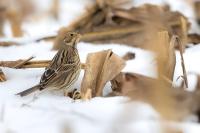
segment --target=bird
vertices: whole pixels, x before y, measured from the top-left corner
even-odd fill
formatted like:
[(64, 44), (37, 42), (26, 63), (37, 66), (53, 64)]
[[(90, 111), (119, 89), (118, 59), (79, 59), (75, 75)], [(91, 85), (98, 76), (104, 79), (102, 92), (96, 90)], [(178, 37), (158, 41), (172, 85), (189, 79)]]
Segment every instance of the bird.
[(66, 33), (65, 33), (60, 42), (61, 47), (51, 61), (48, 67), (46, 67), (44, 72), (42, 76), (41, 77), (39, 84), (36, 85), (28, 89), (18, 93), (15, 95), (18, 95), (22, 97), (30, 94), (38, 90), (41, 91), (47, 88), (53, 87), (57, 89), (64, 89), (68, 90), (75, 82), (78, 78), (80, 74), (81, 66), (79, 55), (77, 48), (77, 43), (79, 42), (81, 35), (75, 32), (68, 32)]

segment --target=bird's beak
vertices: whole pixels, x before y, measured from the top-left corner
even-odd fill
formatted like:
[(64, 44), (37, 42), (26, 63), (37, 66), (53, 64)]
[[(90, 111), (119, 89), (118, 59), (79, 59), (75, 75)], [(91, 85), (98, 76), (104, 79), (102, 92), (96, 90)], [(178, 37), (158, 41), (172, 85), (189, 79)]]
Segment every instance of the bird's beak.
[(77, 42), (79, 42), (82, 37), (81, 33), (80, 35), (79, 33), (77, 36)]
[(81, 34), (78, 34), (78, 35), (79, 40), (82, 36)]

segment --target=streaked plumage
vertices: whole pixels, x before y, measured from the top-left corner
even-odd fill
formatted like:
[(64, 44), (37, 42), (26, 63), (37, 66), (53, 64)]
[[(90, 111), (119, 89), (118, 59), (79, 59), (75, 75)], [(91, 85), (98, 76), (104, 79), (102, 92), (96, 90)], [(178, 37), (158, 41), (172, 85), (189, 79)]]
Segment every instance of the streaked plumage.
[(79, 75), (81, 69), (81, 65), (78, 52), (76, 48), (76, 44), (77, 44), (80, 38), (80, 35), (76, 33), (72, 32), (68, 32), (65, 37), (64, 37), (62, 42), (61, 47), (57, 53), (52, 60), (50, 64), (45, 70), (45, 71), (41, 77), (40, 83), (37, 85), (31, 88), (17, 94), (17, 95), (24, 96), (25, 96), (37, 90), (42, 90), (49, 87), (54, 87), (59, 89), (63, 89), (63, 88), (67, 89), (70, 88), (77, 79)]

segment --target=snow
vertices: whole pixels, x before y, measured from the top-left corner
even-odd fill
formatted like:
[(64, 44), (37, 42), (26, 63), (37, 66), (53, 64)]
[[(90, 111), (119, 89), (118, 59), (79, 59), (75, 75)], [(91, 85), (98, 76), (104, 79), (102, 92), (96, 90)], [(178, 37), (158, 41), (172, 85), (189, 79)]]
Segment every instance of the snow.
[[(0, 133), (5, 133), (9, 132), (18, 133), (42, 133), (46, 132), (51, 133), (65, 132), (80, 133), (87, 133), (91, 132), (98, 133), (109, 132), (107, 133), (116, 132), (157, 133), (162, 131), (159, 114), (148, 104), (136, 101), (130, 103), (126, 97), (118, 97), (104, 98), (98, 97), (94, 98), (89, 101), (74, 101), (68, 97), (64, 97), (62, 91), (50, 91), (38, 92), (26, 97), (22, 98), (15, 95), (16, 93), (26, 89), (38, 83), (41, 75), (44, 71), (44, 68), (30, 69), (20, 69), (2, 68), (8, 81), (0, 83)], [(9, 60), (26, 59), (31, 56), (35, 56), (34, 60), (41, 60), (52, 59), (56, 52), (51, 50), (53, 43), (41, 41), (37, 43), (30, 41), (45, 35), (54, 35), (61, 26), (67, 25), (81, 13), (82, 9), (91, 1), (87, 0), (81, 1), (83, 0), (61, 0), (62, 3), (58, 23), (51, 18), (44, 17), (35, 22), (32, 21), (28, 21), (23, 24), (23, 28), (26, 34), (21, 38), (14, 38), (10, 35), (9, 23), (5, 27), (7, 38), (1, 38), (0, 40), (12, 40), (20, 42), (18, 43), (29, 42), (26, 44), (21, 44), (20, 46), (0, 47), (0, 61)], [(127, 62), (123, 72), (133, 72), (145, 75), (151, 77), (156, 77), (156, 70), (154, 57), (153, 53), (138, 48), (134, 48), (118, 44), (100, 44), (96, 45), (89, 43), (79, 42), (78, 47), (79, 53), (81, 58), (81, 62), (85, 62), (88, 53), (95, 52), (102, 50), (112, 49), (117, 55), (122, 56), (127, 52), (132, 52), (136, 54), (136, 58)], [(200, 58), (200, 46), (197, 45), (187, 49), (184, 54), (187, 73), (196, 73), (200, 74), (199, 65), (200, 67), (200, 62), (196, 61)], [(176, 2), (171, 0), (152, 0), (151, 2), (159, 4), (167, 3), (171, 6), (173, 10), (178, 10), (184, 13), (190, 18), (191, 22), (194, 22), (194, 14), (190, 6), (189, 8), (184, 1), (177, 0)], [(164, 123), (165, 126), (174, 127), (182, 129), (184, 133), (198, 133), (200, 130), (199, 124), (189, 121), (181, 123), (169, 122)], [(45, 4), (52, 0), (35, 0), (36, 3), (40, 2), (38, 10), (43, 11), (47, 11), (50, 4)], [(182, 75), (180, 57), (178, 52), (176, 52), (177, 58), (177, 64), (174, 79), (177, 79), (178, 76)], [(194, 89), (197, 78), (192, 74), (188, 75), (190, 91)], [(83, 70), (78, 80), (75, 84), (73, 88), (80, 88), (81, 80), (83, 76)], [(105, 88), (105, 93), (110, 92), (110, 84), (108, 83)], [(145, 1), (137, 0), (138, 5)], [(178, 85), (180, 81), (179, 82), (175, 80), (174, 84)], [(185, 11), (181, 10), (184, 6)]]

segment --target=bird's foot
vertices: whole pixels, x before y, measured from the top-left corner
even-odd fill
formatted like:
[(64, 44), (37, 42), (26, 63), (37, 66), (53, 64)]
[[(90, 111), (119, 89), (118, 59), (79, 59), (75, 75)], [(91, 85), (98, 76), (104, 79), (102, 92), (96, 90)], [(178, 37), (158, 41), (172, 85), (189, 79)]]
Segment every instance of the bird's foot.
[(74, 89), (70, 92), (66, 91), (64, 92), (64, 96), (67, 96), (73, 99), (74, 100), (81, 99), (81, 95), (80, 91), (75, 88), (76, 89)]

